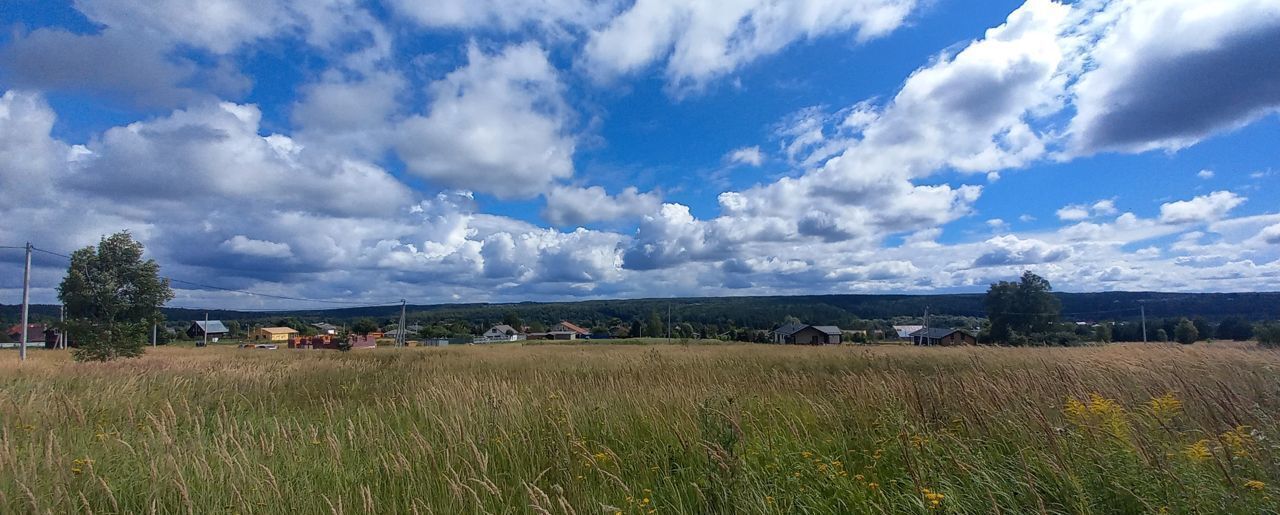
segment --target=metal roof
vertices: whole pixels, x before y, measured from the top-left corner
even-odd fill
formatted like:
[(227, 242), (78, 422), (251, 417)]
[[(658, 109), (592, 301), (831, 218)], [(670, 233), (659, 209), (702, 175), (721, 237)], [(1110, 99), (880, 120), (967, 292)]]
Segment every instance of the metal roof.
[(298, 333), (298, 331), (294, 329), (287, 327), (266, 327), (260, 329), (261, 331), (272, 334), (287, 334)]
[(811, 327), (819, 331), (829, 335), (837, 335), (842, 334), (842, 330), (836, 326), (818, 326), (795, 323), (789, 323), (773, 331), (776, 333), (785, 336), (789, 336)]
[(938, 339), (943, 338), (955, 332), (961, 332), (967, 335), (974, 336), (967, 331), (962, 329), (948, 328), (923, 328), (912, 333), (911, 336), (916, 337), (924, 337), (932, 339)]
[(808, 325), (793, 322), (784, 325), (774, 330), (775, 333), (786, 336), (794, 334), (809, 326)]
[(211, 320), (207, 322), (208, 326), (206, 330), (206, 322), (202, 320), (193, 322), (203, 331), (210, 334), (215, 333), (225, 333), (229, 332), (226, 326), (219, 320)]

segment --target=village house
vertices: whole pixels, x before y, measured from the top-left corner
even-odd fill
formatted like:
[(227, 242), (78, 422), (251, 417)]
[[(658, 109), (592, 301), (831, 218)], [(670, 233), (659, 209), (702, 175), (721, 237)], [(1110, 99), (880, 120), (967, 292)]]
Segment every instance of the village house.
[(501, 340), (515, 341), (521, 339), (522, 333), (509, 325), (503, 324), (497, 324), (481, 335), (484, 339), (492, 341)]
[(977, 345), (976, 337), (968, 331), (962, 329), (940, 328), (923, 328), (912, 333), (913, 345), (939, 346)]
[(573, 340), (581, 338), (585, 338), (590, 335), (590, 331), (566, 321), (563, 321), (551, 327), (546, 333), (545, 339), (560, 340)]
[(897, 339), (903, 341), (913, 341), (912, 334), (924, 328), (924, 325), (894, 325), (893, 328), (896, 334)]
[(835, 326), (818, 326), (796, 323), (792, 322), (773, 330), (773, 342), (780, 344), (806, 344), (810, 345), (837, 344), (841, 343), (843, 331)]
[(209, 341), (216, 342), (220, 338), (225, 336), (230, 332), (221, 320), (209, 320), (206, 327), (206, 321), (193, 321), (185, 333), (192, 339), (201, 339), (207, 334)]
[[(27, 341), (28, 345), (38, 344), (44, 346), (46, 341), (46, 335), (52, 332), (43, 324), (32, 323), (27, 325)], [(6, 330), (6, 335), (12, 343), (5, 345), (11, 347), (19, 347), (23, 333), (21, 324), (14, 324)]]
[(252, 339), (256, 341), (267, 341), (275, 343), (288, 343), (292, 336), (299, 334), (297, 330), (287, 327), (266, 327), (257, 329), (252, 333)]
[(418, 324), (407, 325), (405, 332), (398, 328), (389, 330), (378, 337), (381, 337), (397, 339), (403, 334), (405, 340), (412, 338), (417, 338), (418, 336), (424, 328), (424, 327)]

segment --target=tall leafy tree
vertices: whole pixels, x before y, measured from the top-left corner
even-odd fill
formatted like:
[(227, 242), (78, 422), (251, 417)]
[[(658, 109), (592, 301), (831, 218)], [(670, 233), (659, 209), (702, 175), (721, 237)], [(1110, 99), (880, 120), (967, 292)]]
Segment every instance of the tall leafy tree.
[(991, 338), (995, 341), (1003, 343), (1021, 343), (1023, 338), (1043, 341), (1059, 320), (1061, 309), (1060, 301), (1052, 295), (1052, 286), (1047, 280), (1027, 270), (1017, 282), (1002, 281), (991, 285), (984, 300), (991, 326)]
[(523, 322), (517, 313), (513, 311), (508, 311), (503, 314), (502, 323), (510, 326), (517, 331), (523, 331)]
[(1178, 323), (1175, 329), (1175, 339), (1178, 343), (1185, 344), (1192, 344), (1200, 338), (1200, 333), (1193, 322), (1183, 317)]
[(363, 318), (355, 322), (352, 327), (352, 332), (362, 336), (366, 336), (371, 333), (379, 331), (379, 327), (376, 322), (369, 318)]
[(73, 252), (68, 272), (59, 287), (59, 298), (66, 307), (66, 330), (71, 340), (78, 343), (73, 358), (82, 361), (106, 361), (121, 357), (135, 357), (142, 354), (152, 325), (163, 322), (161, 307), (174, 296), (168, 280), (159, 277), (159, 265), (152, 259), (143, 260), (144, 247), (126, 231), (103, 238), (97, 246), (90, 246)]
[(652, 310), (650, 313), (645, 335), (649, 337), (658, 337), (666, 335), (666, 328), (662, 318), (656, 310)]

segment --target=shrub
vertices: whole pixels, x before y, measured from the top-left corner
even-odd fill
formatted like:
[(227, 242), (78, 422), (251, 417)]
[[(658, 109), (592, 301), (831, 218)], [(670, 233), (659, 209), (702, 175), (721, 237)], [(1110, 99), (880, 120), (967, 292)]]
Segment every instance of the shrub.
[(1257, 324), (1253, 330), (1254, 335), (1260, 345), (1266, 347), (1280, 347), (1280, 322), (1267, 323)]

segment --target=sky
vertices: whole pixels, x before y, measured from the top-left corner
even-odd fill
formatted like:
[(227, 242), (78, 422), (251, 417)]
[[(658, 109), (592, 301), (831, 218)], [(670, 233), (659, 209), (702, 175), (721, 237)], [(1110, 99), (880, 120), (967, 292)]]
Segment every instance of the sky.
[[(32, 245), (62, 255), (127, 229), (175, 282), (174, 306), (235, 309), (318, 308), (350, 304), (492, 302), (686, 296), (978, 292), (1031, 269), (1062, 291), (1275, 291), (1280, 282), (1280, 0), (1026, 0), (633, 0), (4, 0), (0, 19), (0, 246)], [(67, 260), (52, 254), (35, 254), (32, 301), (53, 303)], [(0, 250), (0, 304), (20, 301), (22, 251)]]

